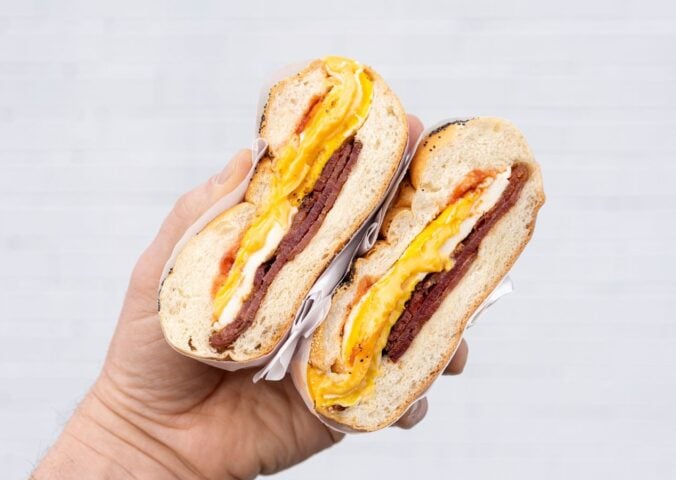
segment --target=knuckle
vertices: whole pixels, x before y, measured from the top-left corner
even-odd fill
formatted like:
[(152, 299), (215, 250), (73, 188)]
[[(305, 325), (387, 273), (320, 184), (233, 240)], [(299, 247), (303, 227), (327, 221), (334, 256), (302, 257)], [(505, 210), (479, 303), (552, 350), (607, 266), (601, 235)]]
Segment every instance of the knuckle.
[(175, 216), (181, 219), (190, 217), (194, 208), (194, 197), (190, 192), (182, 194), (175, 203), (172, 211)]
[(150, 270), (151, 258), (147, 250), (139, 256), (130, 276), (129, 287), (130, 290), (138, 290), (147, 287), (151, 280)]

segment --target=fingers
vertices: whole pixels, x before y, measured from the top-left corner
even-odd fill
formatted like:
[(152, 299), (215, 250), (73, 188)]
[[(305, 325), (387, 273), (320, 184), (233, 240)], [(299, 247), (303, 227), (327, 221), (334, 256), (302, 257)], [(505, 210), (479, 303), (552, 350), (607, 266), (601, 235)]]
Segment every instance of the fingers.
[(406, 412), (394, 425), (394, 426), (405, 429), (411, 429), (424, 418), (428, 410), (428, 404), (427, 399), (424, 397), (415, 402)]
[(443, 373), (445, 375), (457, 375), (462, 373), (467, 362), (468, 354), (468, 344), (463, 338), (460, 344), (453, 357)]
[(409, 147), (412, 149), (415, 145), (420, 135), (424, 129), (422, 121), (415, 115), (411, 114), (407, 115), (408, 119), (409, 133)]
[(175, 245), (188, 228), (210, 207), (219, 199), (236, 188), (246, 176), (251, 167), (251, 150), (245, 149), (237, 153), (228, 163), (222, 171), (192, 190), (182, 195), (175, 204), (172, 210), (164, 221), (156, 237), (140, 258), (132, 275), (132, 285), (136, 287), (151, 286), (156, 289), (161, 272)]

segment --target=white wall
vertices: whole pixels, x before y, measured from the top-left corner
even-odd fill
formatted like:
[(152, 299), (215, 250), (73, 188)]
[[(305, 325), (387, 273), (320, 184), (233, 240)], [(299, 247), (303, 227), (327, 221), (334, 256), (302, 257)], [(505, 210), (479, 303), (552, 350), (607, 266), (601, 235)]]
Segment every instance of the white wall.
[(1, 0), (0, 5), (0, 457), (4, 478), (23, 478), (52, 441), (100, 367), (133, 263), (178, 195), (220, 169), (232, 153), (249, 142), (258, 90), (264, 74), (287, 62), (332, 53), (349, 55), (371, 64), (391, 83), (409, 110), (430, 123), (447, 116), (487, 114), (509, 117), (525, 131), (543, 168), (548, 197), (534, 239), (513, 273), (518, 291), (491, 310), (469, 334), (470, 362), (463, 377), (441, 379), (430, 395), (431, 410), (425, 422), (411, 432), (390, 430), (349, 440), (278, 478), (432, 478), (442, 471), (457, 478), (675, 478), (676, 311), (676, 189), (676, 7), (670, 2), (608, 0), (596, 1), (343, 1), (331, 6), (310, 0), (294, 7), (289, 2), (187, 2)]

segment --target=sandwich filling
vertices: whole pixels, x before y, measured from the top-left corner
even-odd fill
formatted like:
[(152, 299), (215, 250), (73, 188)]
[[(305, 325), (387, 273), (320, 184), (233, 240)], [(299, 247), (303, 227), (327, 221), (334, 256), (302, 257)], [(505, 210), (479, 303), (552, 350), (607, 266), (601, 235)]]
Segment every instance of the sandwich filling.
[(327, 90), (324, 96), (315, 102), (297, 130), (281, 149), (272, 162), (273, 173), (269, 192), (258, 207), (254, 219), (243, 235), (236, 252), (227, 252), (222, 263), (222, 270), (215, 280), (213, 292), (213, 330), (210, 340), (212, 347), (221, 352), (228, 348), (252, 322), (268, 286), (281, 267), (305, 247), (330, 209), (359, 153), (361, 145), (353, 136), (366, 120), (372, 101), (373, 81), (360, 63), (341, 57), (328, 57), (323, 60), (327, 76)]
[(253, 281), (252, 292), (242, 305), (234, 320), (210, 337), (211, 346), (220, 351), (228, 347), (252, 323), (269, 286), (283, 266), (305, 248), (320, 226), (323, 220), (334, 203), (357, 159), (361, 148), (361, 142), (350, 138), (337, 150), (326, 165), (312, 192), (302, 202), (288, 232), (281, 241), (271, 258), (258, 266)]
[(310, 394), (319, 409), (340, 409), (354, 405), (371, 391), (384, 354), (389, 356), (391, 361), (397, 361), (410, 345), (416, 335), (467, 270), (476, 257), (480, 243), (492, 227), (515, 203), (528, 177), (529, 171), (527, 165), (518, 163), (501, 172), (472, 171), (454, 193), (448, 206), (417, 235), (401, 256), (357, 301), (350, 311), (344, 326), (340, 355), (329, 372), (308, 364), (307, 377)]
[(450, 270), (429, 274), (422, 282), (418, 283), (402, 314), (394, 325), (389, 334), (384, 352), (392, 362), (396, 362), (401, 358), (424, 325), (439, 307), (444, 299), (460, 281), (473, 262), (477, 257), (479, 247), (482, 240), (502, 216), (515, 204), (522, 189), (529, 176), (528, 167), (524, 164), (516, 164), (512, 169), (510, 180), (498, 203), (489, 211), (481, 217), (469, 235), (453, 252), (454, 265)]

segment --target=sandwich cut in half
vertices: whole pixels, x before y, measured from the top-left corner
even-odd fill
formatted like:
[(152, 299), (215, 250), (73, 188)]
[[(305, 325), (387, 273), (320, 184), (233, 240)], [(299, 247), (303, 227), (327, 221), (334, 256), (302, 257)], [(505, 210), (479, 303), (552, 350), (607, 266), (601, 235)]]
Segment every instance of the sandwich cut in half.
[(350, 431), (374, 431), (395, 422), (444, 369), (458, 346), (468, 320), (507, 273), (531, 237), (538, 210), (545, 201), (540, 171), (522, 134), (511, 123), (495, 118), (475, 118), (445, 124), (427, 134), (420, 142), (406, 177), (385, 217), (378, 242), (368, 254), (356, 260), (350, 273), (334, 294), (328, 316), (314, 333), (294, 374), (294, 381), (314, 408), (328, 423)]
[(271, 352), (285, 336), (305, 296), (317, 278), (383, 198), (404, 154), (408, 139), (408, 128), (405, 113), (397, 97), (375, 71), (351, 59), (333, 56), (310, 62), (301, 71), (278, 82), (270, 90), (260, 123), (259, 136), (269, 144), (266, 154), (257, 165), (243, 202), (220, 214), (186, 244), (161, 287), (159, 295), (159, 313), (164, 334), (171, 346), (185, 354), (196, 358), (242, 362), (255, 360)]

